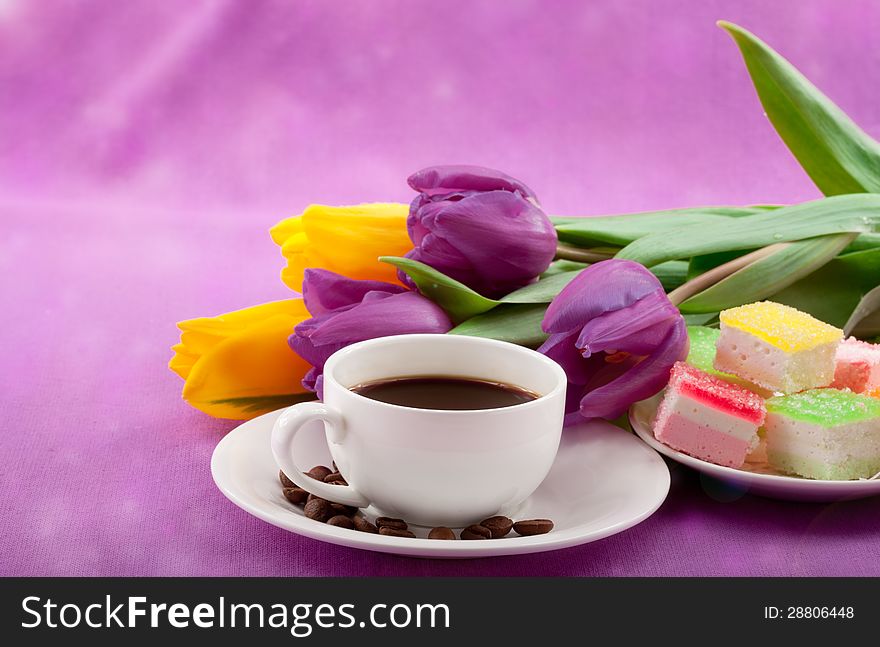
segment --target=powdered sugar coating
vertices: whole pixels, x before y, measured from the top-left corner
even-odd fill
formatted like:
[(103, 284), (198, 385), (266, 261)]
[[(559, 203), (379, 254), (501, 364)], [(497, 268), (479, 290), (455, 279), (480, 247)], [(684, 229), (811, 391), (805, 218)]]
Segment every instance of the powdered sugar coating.
[(871, 397), (846, 390), (839, 390), (828, 388), (810, 390), (795, 394), (775, 397), (767, 400), (766, 407), (768, 412), (785, 416), (795, 420), (811, 423), (825, 427), (832, 427), (876, 419), (880, 422), (880, 401)]
[(765, 412), (764, 400), (758, 395), (744, 388), (708, 374), (684, 362), (677, 362), (672, 369), (668, 389), (675, 390), (715, 409), (743, 419), (758, 425), (763, 423)]
[(736, 328), (748, 333), (786, 352), (795, 352), (808, 350), (824, 344), (840, 342), (844, 333), (839, 329), (815, 318), (808, 314), (786, 305), (764, 301), (725, 310), (719, 314), (722, 327)]
[(880, 388), (880, 345), (872, 344), (850, 337), (839, 344), (835, 357), (835, 372), (834, 381), (831, 386), (837, 389), (849, 389), (857, 393), (866, 393), (870, 394)]

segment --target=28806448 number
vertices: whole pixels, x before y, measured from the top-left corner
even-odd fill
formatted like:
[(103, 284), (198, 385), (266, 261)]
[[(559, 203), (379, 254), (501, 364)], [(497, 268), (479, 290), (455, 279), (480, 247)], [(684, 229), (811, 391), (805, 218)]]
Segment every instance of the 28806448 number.
[(839, 618), (852, 619), (854, 616), (854, 608), (850, 606), (833, 607), (803, 606), (788, 606), (786, 614), (787, 619), (835, 619)]

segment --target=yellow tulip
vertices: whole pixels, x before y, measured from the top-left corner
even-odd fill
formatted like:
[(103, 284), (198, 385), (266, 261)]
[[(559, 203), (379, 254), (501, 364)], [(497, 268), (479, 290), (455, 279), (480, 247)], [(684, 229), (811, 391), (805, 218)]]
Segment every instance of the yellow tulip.
[(414, 247), (405, 228), (409, 205), (395, 203), (373, 203), (350, 206), (309, 205), (301, 215), (286, 218), (270, 229), (273, 241), (280, 246), (288, 264), (281, 272), (282, 281), (293, 290), (301, 291), (304, 269), (309, 268), (322, 268), (356, 279), (371, 279), (398, 283), (394, 266), (377, 261), (379, 256), (402, 256)]
[(169, 363), (169, 368), (185, 380), (182, 396), (185, 401), (195, 408), (214, 417), (244, 420), (298, 402), (315, 398), (301, 384), (302, 377), (312, 367), (288, 347), (287, 339), (297, 323), (310, 317), (301, 298), (267, 303), (209, 318), (199, 318), (180, 322), (181, 341), (171, 349), (176, 353)]

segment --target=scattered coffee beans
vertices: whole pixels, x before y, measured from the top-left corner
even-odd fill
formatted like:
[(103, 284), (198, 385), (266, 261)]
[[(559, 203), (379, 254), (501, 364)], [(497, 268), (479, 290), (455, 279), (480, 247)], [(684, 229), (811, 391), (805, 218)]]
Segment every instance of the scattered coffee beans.
[(347, 485), (347, 483), (344, 479), (339, 472), (334, 472), (329, 474), (323, 479), (325, 483), (331, 484), (342, 485)]
[(530, 536), (544, 534), (548, 533), (553, 529), (554, 525), (552, 521), (548, 519), (536, 519), (532, 520), (527, 520), (519, 521), (513, 524), (513, 530), (518, 534), (522, 536)]
[(331, 508), (335, 514), (344, 515), (349, 517), (353, 515), (357, 512), (358, 508), (355, 507), (333, 502), (331, 502)]
[(376, 519), (376, 524), (380, 529), (386, 527), (401, 530), (405, 530), (408, 528), (408, 524), (404, 520), (395, 518), (385, 517), (380, 517)]
[[(287, 500), (296, 505), (303, 505), (305, 517), (334, 526), (374, 534), (399, 537), (415, 538), (415, 534), (409, 530), (407, 522), (402, 519), (387, 517), (379, 517), (374, 524), (359, 514), (356, 507), (330, 501), (312, 494), (294, 484), (283, 472), (279, 470), (279, 479), (283, 487), (283, 494)], [(510, 533), (511, 529), (521, 536), (529, 536), (545, 534), (551, 531), (555, 525), (548, 519), (537, 519), (514, 522), (506, 516), (495, 515), (462, 530), (460, 536), (464, 540), (478, 540), (504, 537)], [(320, 465), (314, 467), (305, 474), (310, 477), (329, 484), (348, 485), (333, 462), (333, 469)], [(455, 534), (452, 529), (443, 526), (432, 528), (428, 535), (428, 539), (455, 540)]]
[(513, 521), (507, 517), (498, 515), (500, 516), (493, 516), (481, 521), (479, 525), (488, 528), (491, 532), (492, 538), (501, 538), (508, 534), (513, 526)]
[(347, 516), (341, 515), (335, 515), (328, 519), (326, 523), (329, 525), (349, 529), (354, 529), (355, 527), (352, 519)]
[(450, 528), (446, 527), (435, 527), (429, 532), (428, 537), (429, 539), (448, 540), (455, 540), (456, 538), (455, 534)]
[(379, 535), (400, 537), (415, 538), (415, 535), (410, 531), (406, 529), (401, 529), (393, 527), (387, 526), (379, 526)]
[(492, 539), (492, 531), (486, 527), (478, 524), (474, 524), (462, 530), (460, 536), (462, 540), (473, 540)]
[(373, 534), (378, 534), (379, 530), (374, 524), (370, 522), (365, 518), (361, 516), (354, 516), (353, 519), (353, 524), (355, 529), (361, 532), (365, 532)]
[(304, 507), (304, 513), (307, 518), (322, 522), (334, 515), (329, 502), (321, 498), (313, 498), (306, 503)]
[(306, 503), (309, 493), (303, 489), (295, 486), (293, 487), (285, 487), (283, 490), (283, 494), (288, 501), (295, 505), (303, 505)]
[(330, 469), (323, 465), (319, 465), (314, 467), (305, 474), (312, 478), (320, 481), (324, 481), (327, 476), (333, 472)]
[(289, 488), (296, 487), (294, 483), (282, 472), (284, 471), (279, 471), (279, 478), (284, 488)]

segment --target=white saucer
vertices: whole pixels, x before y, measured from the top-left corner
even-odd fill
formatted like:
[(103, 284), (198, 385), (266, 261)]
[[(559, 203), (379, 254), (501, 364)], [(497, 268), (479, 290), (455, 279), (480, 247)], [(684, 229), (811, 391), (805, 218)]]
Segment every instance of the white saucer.
[[(445, 558), (466, 558), (531, 553), (559, 549), (595, 541), (628, 529), (650, 516), (664, 501), (670, 485), (669, 471), (663, 460), (631, 434), (604, 422), (585, 423), (565, 430), (559, 452), (549, 475), (535, 493), (522, 504), (515, 517), (519, 519), (548, 518), (554, 520), (555, 528), (546, 535), (520, 537), (512, 533), (504, 538), (488, 540), (448, 541), (391, 537), (334, 527), (306, 518), (301, 509), (287, 502), (283, 496), (270, 446), (271, 429), (280, 412), (272, 412), (240, 425), (221, 440), (213, 453), (211, 464), (212, 475), (219, 489), (235, 504), (251, 514), (271, 524), (298, 534), (339, 545), (411, 556)], [(316, 424), (297, 436), (296, 454), (304, 457), (306, 469), (318, 464), (329, 464), (329, 454), (320, 425)], [(426, 537), (428, 528), (410, 527), (418, 537)]]
[(880, 495), (880, 479), (850, 480), (846, 481), (814, 480), (779, 473), (763, 461), (746, 462), (742, 469), (731, 468), (710, 463), (675, 450), (654, 439), (652, 425), (662, 394), (637, 403), (629, 409), (629, 420), (634, 430), (639, 437), (658, 452), (676, 461), (717, 479), (745, 492), (772, 498), (799, 501), (829, 502)]

